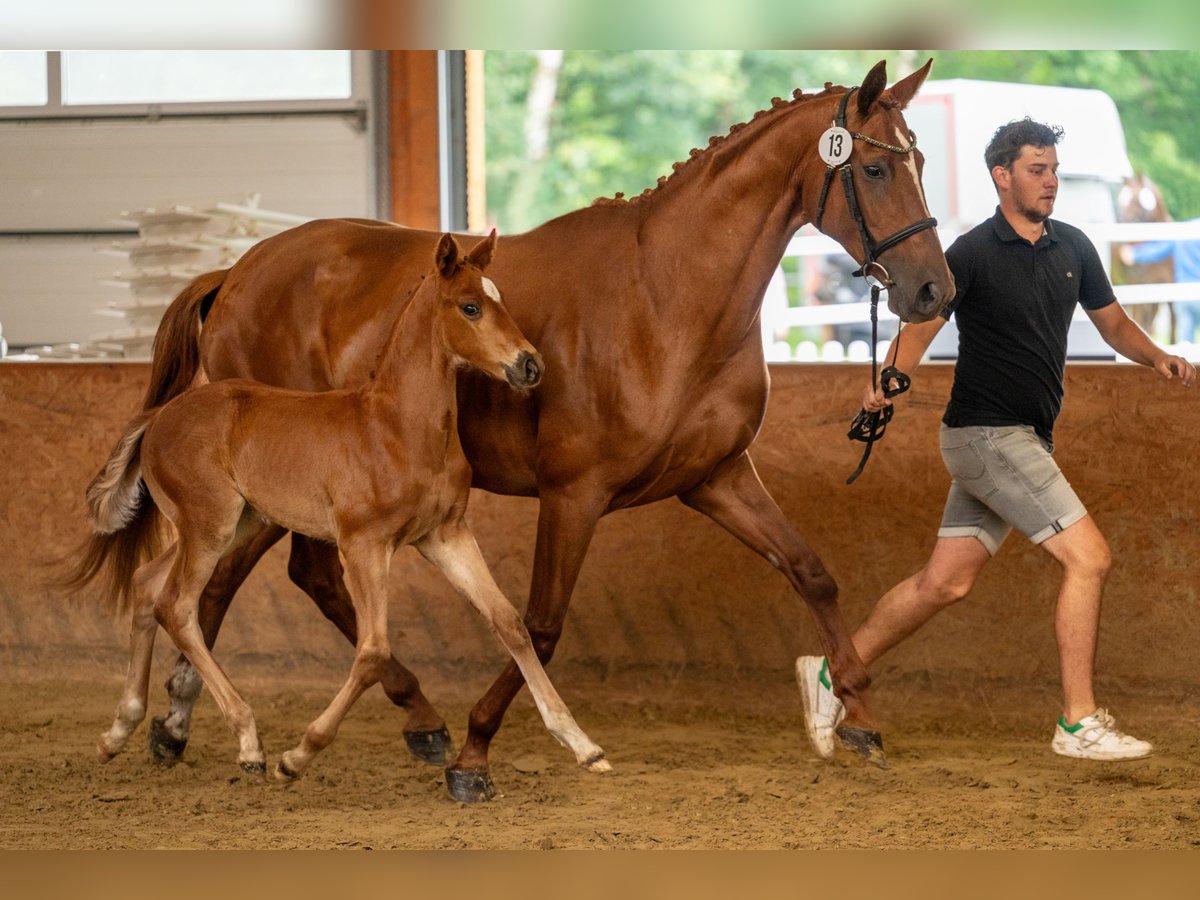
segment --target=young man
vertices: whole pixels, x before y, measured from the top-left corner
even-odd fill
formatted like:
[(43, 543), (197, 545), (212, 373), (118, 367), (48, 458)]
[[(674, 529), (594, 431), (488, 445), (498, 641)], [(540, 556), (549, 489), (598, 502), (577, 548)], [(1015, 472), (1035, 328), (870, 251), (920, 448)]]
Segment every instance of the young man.
[[(1077, 302), (1082, 305), (1106, 342), (1122, 355), (1190, 388), (1196, 368), (1161, 349), (1129, 318), (1117, 302), (1094, 247), (1080, 230), (1050, 218), (1058, 187), (1056, 146), (1063, 131), (1025, 119), (998, 128), (984, 155), (1000, 201), (995, 215), (959, 238), (946, 253), (958, 290), (940, 319), (905, 327), (898, 351), (894, 342), (886, 360), (911, 374), (949, 315), (957, 315), (959, 350), (951, 396), (941, 427), (941, 451), (952, 480), (936, 545), (924, 567), (883, 596), (854, 637), (855, 647), (867, 667), (941, 610), (967, 596), (978, 575), (1014, 526), (1052, 555), (1063, 567), (1055, 618), (1064, 700), (1051, 749), (1064, 756), (1105, 760), (1142, 758), (1152, 753), (1152, 744), (1121, 733), (1106, 710), (1098, 708), (1092, 686), (1102, 589), (1111, 563), (1106, 541), (1051, 457), (1053, 424), (1061, 407), (1068, 327)], [(830, 758), (842, 706), (831, 687), (826, 662), (818, 657), (800, 657), (795, 664), (810, 738), (819, 756)], [(866, 389), (863, 407), (873, 412), (891, 404), (878, 389)]]

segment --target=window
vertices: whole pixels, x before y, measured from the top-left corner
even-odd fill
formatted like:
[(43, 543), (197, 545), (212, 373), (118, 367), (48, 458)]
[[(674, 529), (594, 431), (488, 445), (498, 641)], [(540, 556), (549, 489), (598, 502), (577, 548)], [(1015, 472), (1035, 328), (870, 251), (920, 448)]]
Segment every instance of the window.
[(364, 92), (357, 86), (350, 50), (295, 51), (144, 51), (0, 52), (0, 109), (10, 117), (69, 116), (142, 113), (205, 112), (207, 106), (241, 104), (254, 111), (345, 108)]

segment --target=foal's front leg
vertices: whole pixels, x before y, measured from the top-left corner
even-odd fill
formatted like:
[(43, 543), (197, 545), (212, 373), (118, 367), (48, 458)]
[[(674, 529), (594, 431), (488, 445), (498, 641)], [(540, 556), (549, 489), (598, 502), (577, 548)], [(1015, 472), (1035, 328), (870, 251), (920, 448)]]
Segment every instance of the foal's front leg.
[(384, 541), (360, 539), (339, 544), (346, 585), (354, 606), (357, 636), (356, 650), (349, 677), (328, 707), (308, 727), (299, 745), (283, 754), (275, 770), (276, 780), (290, 782), (303, 774), (315, 756), (332, 742), (344, 717), (363, 692), (381, 679), (391, 657), (387, 633), (388, 595), (387, 588), (391, 549)]
[(554, 687), (534, 652), (529, 634), (519, 614), (497, 586), (472, 534), (460, 520), (446, 525), (416, 545), (426, 558), (441, 569), (451, 583), (482, 614), (517, 664), (534, 699), (545, 725), (557, 740), (572, 751), (580, 765), (592, 772), (606, 772), (612, 770), (603, 752), (578, 726), (566, 705)]

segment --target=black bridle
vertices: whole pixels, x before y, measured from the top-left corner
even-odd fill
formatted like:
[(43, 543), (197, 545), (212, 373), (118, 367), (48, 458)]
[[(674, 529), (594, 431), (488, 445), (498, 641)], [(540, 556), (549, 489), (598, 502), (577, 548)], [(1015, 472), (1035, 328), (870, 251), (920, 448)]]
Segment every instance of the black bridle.
[[(915, 234), (937, 225), (937, 219), (930, 217), (914, 222), (878, 242), (872, 238), (858, 204), (849, 155), (846, 160), (837, 165), (827, 163), (827, 170), (818, 202), (815, 225), (820, 230), (830, 186), (835, 173), (839, 171), (849, 213), (858, 228), (863, 246), (863, 264), (852, 275), (864, 277), (871, 288), (871, 323), (872, 389), (877, 388), (882, 381), (884, 397), (889, 399), (908, 390), (912, 380), (893, 365), (878, 371), (877, 350), (878, 301), (881, 290), (894, 284), (887, 270), (877, 259), (888, 249)], [(869, 458), (874, 442), (881, 439), (894, 412), (893, 407), (887, 406), (873, 413), (861, 408), (854, 419), (848, 434), (849, 439), (864, 442), (866, 446), (857, 469), (847, 480), (847, 484), (853, 483), (862, 472)], [(888, 144), (857, 132), (848, 132), (851, 138), (900, 154), (910, 154), (916, 150), (916, 136), (910, 132), (910, 145), (906, 147)], [(853, 87), (843, 95), (834, 127), (846, 130), (846, 111), (850, 97), (859, 88)], [(899, 331), (895, 342), (898, 355)]]

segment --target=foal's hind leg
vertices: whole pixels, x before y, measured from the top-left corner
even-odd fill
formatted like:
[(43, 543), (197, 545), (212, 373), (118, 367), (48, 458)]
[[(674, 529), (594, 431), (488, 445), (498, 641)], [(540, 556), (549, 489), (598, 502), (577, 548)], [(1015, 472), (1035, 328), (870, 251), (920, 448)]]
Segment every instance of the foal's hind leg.
[(130, 643), (130, 657), (123, 692), (111, 727), (97, 741), (97, 753), (102, 761), (107, 762), (124, 749), (129, 737), (145, 716), (154, 641), (158, 627), (154, 614), (154, 601), (163, 588), (175, 554), (173, 547), (141, 567), (134, 575)]
[(842, 744), (877, 765), (886, 765), (881, 739), (868, 706), (869, 676), (855, 648), (837, 600), (837, 586), (817, 556), (776, 505), (760, 481), (747, 452), (720, 465), (703, 485), (680, 497), (684, 503), (704, 513), (780, 570), (807, 604), (813, 616), (828, 662), (834, 688), (845, 707), (846, 716), (836, 730)]
[(354, 606), (358, 637), (355, 656), (348, 678), (331, 703), (308, 727), (299, 745), (283, 754), (275, 772), (276, 779), (286, 782), (300, 777), (317, 754), (332, 742), (345, 715), (365, 690), (381, 679), (390, 656), (387, 631), (388, 595), (387, 584), (391, 550), (385, 542), (365, 539), (345, 543), (341, 550), (345, 564), (346, 585)]
[[(265, 552), (285, 534), (286, 530), (278, 526), (242, 522), (243, 529), (248, 536), (244, 543), (233, 549), (219, 562), (201, 596), (198, 613), (199, 622), (207, 648), (213, 647), (223, 619), (236, 592)], [(174, 764), (185, 749), (189, 735), (192, 712), (203, 685), (202, 679), (184, 655), (180, 654), (175, 667), (166, 684), (170, 703), (169, 711), (165, 716), (152, 718), (149, 735), (149, 746), (155, 760), (168, 765)], [(258, 527), (257, 531), (250, 535), (251, 527)]]
[(252, 711), (208, 649), (198, 622), (199, 597), (222, 555), (234, 543), (240, 511), (237, 507), (245, 505), (240, 497), (218, 498), (214, 488), (209, 498), (214, 507), (226, 506), (232, 509), (231, 516), (222, 521), (217, 518), (217, 509), (206, 510), (208, 520), (192, 522), (182, 519), (175, 523), (180, 534), (177, 555), (166, 590), (154, 608), (157, 619), (198, 672), (213, 696), (239, 743), (238, 763), (249, 774), (265, 774), (265, 758)]
[(612, 770), (602, 751), (580, 728), (551, 682), (533, 650), (531, 638), (518, 613), (497, 586), (471, 534), (463, 522), (445, 524), (438, 532), (418, 543), (417, 547), (424, 556), (440, 568), (454, 587), (467, 598), (484, 617), (515, 661), (529, 688), (546, 727), (557, 740), (573, 752), (579, 764), (590, 771), (605, 772)]
[[(342, 567), (336, 546), (294, 533), (288, 571), (294, 583), (310, 596), (325, 615), (351, 643), (357, 643), (356, 619), (353, 604), (344, 584)], [(452, 759), (454, 752), (453, 742), (442, 718), (423, 694), (417, 678), (392, 655), (381, 680), (383, 690), (392, 702), (406, 710), (408, 718), (402, 732), (410, 753), (419, 760), (434, 765), (444, 765)]]

